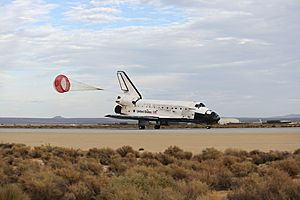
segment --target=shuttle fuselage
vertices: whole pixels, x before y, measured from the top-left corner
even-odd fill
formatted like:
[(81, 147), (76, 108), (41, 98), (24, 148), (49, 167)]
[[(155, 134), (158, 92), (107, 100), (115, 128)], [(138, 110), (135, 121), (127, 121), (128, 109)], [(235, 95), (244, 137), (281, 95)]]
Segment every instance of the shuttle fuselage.
[(211, 124), (216, 123), (221, 119), (216, 113), (209, 109), (202, 103), (190, 101), (176, 101), (154, 100), (150, 100), (142, 99), (142, 96), (139, 92), (126, 74), (126, 73), (122, 71), (118, 71), (117, 74), (121, 90), (124, 92), (124, 96), (118, 96), (116, 100), (117, 106), (116, 104), (115, 111), (116, 115), (106, 115), (106, 117), (109, 117), (121, 119), (125, 119), (138, 120), (140, 129), (144, 129), (146, 124), (151, 121), (156, 122), (155, 128), (159, 129), (161, 124), (167, 124), (170, 122), (179, 122), (202, 123)]

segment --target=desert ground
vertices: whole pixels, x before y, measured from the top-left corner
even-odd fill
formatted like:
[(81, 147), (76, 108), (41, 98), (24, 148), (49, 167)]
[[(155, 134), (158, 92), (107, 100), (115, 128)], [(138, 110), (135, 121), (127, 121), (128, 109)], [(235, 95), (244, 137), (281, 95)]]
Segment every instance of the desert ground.
[[(25, 200), (56, 199), (71, 200), (75, 199), (90, 200), (148, 199), (181, 200), (205, 200), (209, 199), (222, 200), (255, 199), (300, 199), (300, 128), (283, 128), (247, 129), (243, 128), (227, 129), (175, 129), (161, 130), (79, 129), (55, 129), (0, 129), (0, 199), (21, 199)], [(138, 151), (141, 147), (146, 151)]]
[(167, 130), (117, 130), (97, 129), (93, 130), (85, 129), (70, 129), (66, 130), (60, 129), (39, 129), (35, 130), (29, 129), (0, 129), (0, 143), (20, 143), (33, 146), (47, 145), (74, 148), (79, 148), (85, 150), (95, 147), (99, 148), (104, 147), (109, 147), (115, 149), (128, 144), (137, 150), (141, 148), (146, 151), (155, 152), (161, 152), (170, 146), (178, 146), (181, 148), (194, 153), (198, 153), (206, 148), (213, 147), (219, 150), (224, 150), (230, 148), (246, 150), (252, 150), (257, 149), (263, 151), (275, 150), (284, 151), (294, 151), (300, 147), (300, 128), (277, 128), (272, 129), (213, 129), (209, 130), (203, 129), (189, 129)]

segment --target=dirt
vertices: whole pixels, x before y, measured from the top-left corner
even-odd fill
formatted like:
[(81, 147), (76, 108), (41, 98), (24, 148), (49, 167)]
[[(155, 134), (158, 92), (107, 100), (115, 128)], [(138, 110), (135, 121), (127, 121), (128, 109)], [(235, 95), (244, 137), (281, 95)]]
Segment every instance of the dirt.
[(224, 150), (230, 148), (246, 150), (252, 150), (257, 149), (263, 151), (275, 150), (286, 151), (293, 151), (300, 148), (300, 131), (287, 131), (290, 129), (279, 131), (274, 128), (274, 134), (272, 131), (257, 133), (251, 132), (251, 129), (238, 132), (229, 133), (225, 131), (221, 131), (213, 132), (201, 130), (201, 129), (192, 131), (183, 129), (179, 131), (149, 130), (138, 131), (136, 130), (111, 130), (101, 129), (88, 132), (85, 130), (74, 130), (62, 131), (58, 130), (52, 131), (47, 130), (29, 131), (11, 131), (9, 129), (0, 131), (0, 143), (20, 143), (32, 146), (37, 146), (49, 144), (55, 146), (78, 148), (85, 150), (95, 147), (99, 148), (104, 147), (118, 148), (124, 145), (129, 145), (137, 150), (141, 148), (145, 151), (158, 152), (164, 151), (168, 146), (176, 145), (183, 149), (197, 154), (206, 148), (213, 147), (219, 150)]

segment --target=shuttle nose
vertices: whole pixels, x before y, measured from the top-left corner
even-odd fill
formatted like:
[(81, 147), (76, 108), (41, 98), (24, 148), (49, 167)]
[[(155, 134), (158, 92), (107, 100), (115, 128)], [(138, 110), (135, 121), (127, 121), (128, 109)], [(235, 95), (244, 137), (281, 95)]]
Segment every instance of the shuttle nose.
[(218, 122), (220, 119), (219, 115), (217, 113), (210, 110), (207, 110), (205, 113), (205, 114), (195, 112), (195, 114), (194, 119), (199, 122), (201, 123), (205, 123), (210, 124), (218, 123)]
[(218, 114), (214, 112), (211, 112), (210, 114), (208, 113), (206, 114), (209, 114), (209, 121), (210, 119), (211, 123), (219, 123), (217, 122), (221, 119), (220, 118)]
[(219, 115), (217, 113), (213, 112), (212, 111), (211, 116), (212, 121), (216, 122), (217, 123), (220, 119)]

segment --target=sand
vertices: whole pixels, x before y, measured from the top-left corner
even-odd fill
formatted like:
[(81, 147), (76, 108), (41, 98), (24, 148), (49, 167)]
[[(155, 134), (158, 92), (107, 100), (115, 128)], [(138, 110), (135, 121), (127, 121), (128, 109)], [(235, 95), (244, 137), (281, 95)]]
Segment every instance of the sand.
[(165, 130), (110, 130), (104, 129), (88, 130), (62, 130), (56, 129), (32, 130), (20, 129), (16, 130), (12, 129), (0, 129), (0, 143), (20, 143), (32, 146), (37, 146), (49, 144), (55, 146), (77, 148), (85, 150), (95, 147), (110, 147), (115, 149), (124, 145), (129, 145), (136, 149), (142, 148), (146, 151), (157, 152), (163, 151), (168, 147), (172, 145), (176, 145), (185, 150), (195, 153), (200, 153), (204, 148), (213, 147), (220, 150), (224, 150), (230, 148), (246, 150), (252, 150), (257, 149), (263, 151), (275, 150), (286, 151), (293, 151), (300, 148), (300, 128), (296, 129), (290, 129), (259, 129), (255, 130), (251, 129), (227, 129), (209, 130), (201, 129)]

